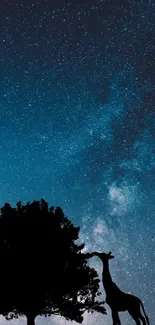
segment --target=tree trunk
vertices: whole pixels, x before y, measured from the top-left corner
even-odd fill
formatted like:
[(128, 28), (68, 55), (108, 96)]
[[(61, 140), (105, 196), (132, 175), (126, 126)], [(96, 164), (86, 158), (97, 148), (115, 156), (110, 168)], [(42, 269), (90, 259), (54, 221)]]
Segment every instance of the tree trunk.
[(27, 316), (27, 325), (35, 325), (35, 317), (31, 315)]

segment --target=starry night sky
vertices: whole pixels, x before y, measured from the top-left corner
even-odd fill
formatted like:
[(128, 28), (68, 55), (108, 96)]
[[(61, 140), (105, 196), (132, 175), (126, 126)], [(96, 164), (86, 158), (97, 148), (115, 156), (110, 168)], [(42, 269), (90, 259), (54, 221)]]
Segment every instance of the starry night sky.
[[(112, 251), (116, 258), (109, 263), (113, 278), (123, 291), (134, 293), (142, 299), (152, 322), (155, 318), (155, 153), (155, 0), (55, 0), (2, 0), (0, 12), (0, 176), (0, 207), (7, 201), (13, 205), (20, 200), (24, 203), (43, 197), (52, 205), (61, 206), (68, 217), (76, 224), (81, 226), (81, 238), (86, 244), (85, 250)], [(110, 316), (95, 315), (85, 316), (84, 325), (103, 324), (107, 325), (111, 324)], [(37, 322), (46, 325), (50, 322), (57, 324), (69, 324), (62, 318), (44, 319), (38, 317)], [(95, 257), (91, 263), (101, 273), (101, 264)], [(125, 312), (120, 316), (125, 325), (129, 322), (133, 323)], [(6, 319), (0, 318), (1, 324), (7, 324)], [(18, 319), (20, 324), (25, 324), (25, 319)], [(17, 319), (9, 324), (18, 323)]]

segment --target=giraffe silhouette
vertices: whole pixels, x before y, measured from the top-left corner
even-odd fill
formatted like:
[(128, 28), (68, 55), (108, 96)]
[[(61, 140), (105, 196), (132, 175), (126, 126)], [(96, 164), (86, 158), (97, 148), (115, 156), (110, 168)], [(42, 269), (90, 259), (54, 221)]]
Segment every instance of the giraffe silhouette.
[[(119, 289), (117, 285), (112, 281), (112, 278), (109, 269), (109, 260), (114, 258), (114, 256), (110, 252), (106, 254), (106, 253), (93, 252), (91, 253), (86, 253), (85, 255), (86, 259), (88, 259), (94, 256), (96, 256), (100, 258), (103, 264), (102, 280), (104, 289), (106, 294), (106, 302), (109, 306), (111, 309), (112, 317), (113, 321), (113, 325), (121, 325), (121, 322), (119, 317), (118, 312), (127, 311), (128, 311), (134, 320), (136, 324), (136, 325), (140, 325), (142, 321), (142, 325), (150, 325), (148, 316), (146, 315), (142, 301), (137, 297), (136, 296), (125, 293)], [(145, 316), (145, 317), (142, 315), (141, 310), (141, 306)]]

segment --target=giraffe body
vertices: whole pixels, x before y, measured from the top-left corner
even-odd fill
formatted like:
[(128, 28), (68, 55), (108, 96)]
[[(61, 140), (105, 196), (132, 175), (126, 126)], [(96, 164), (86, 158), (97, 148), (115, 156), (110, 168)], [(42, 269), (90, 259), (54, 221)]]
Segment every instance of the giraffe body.
[(133, 295), (127, 294), (121, 291), (114, 282), (112, 282), (111, 287), (111, 288), (110, 292), (114, 293), (112, 295), (108, 293), (107, 295), (106, 293), (106, 303), (111, 307), (115, 305), (118, 311), (124, 311), (128, 310), (128, 306), (132, 304), (139, 304), (140, 299)]

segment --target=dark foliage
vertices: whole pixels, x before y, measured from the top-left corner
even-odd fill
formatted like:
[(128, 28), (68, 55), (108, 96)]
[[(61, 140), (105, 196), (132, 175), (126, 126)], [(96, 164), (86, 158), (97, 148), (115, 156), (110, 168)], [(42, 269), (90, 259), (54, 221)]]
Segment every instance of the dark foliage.
[(79, 235), (79, 227), (74, 227), (70, 220), (65, 217), (61, 208), (48, 207), (47, 201), (43, 200), (37, 201), (23, 205), (18, 201), (16, 208), (12, 208), (9, 204), (5, 204), (1, 210), (0, 227), (0, 250), (1, 266), (0, 270), (1, 282), (0, 305), (0, 313), (9, 318), (17, 317), (20, 315), (26, 315), (29, 324), (34, 324), (34, 320), (37, 315), (49, 316), (53, 314), (61, 315), (68, 319), (82, 322), (83, 318), (83, 314), (86, 310), (90, 312), (96, 311), (106, 313), (102, 303), (94, 300), (98, 296), (99, 282), (96, 271), (88, 266), (85, 256), (81, 251), (85, 245), (79, 245), (75, 243)]

